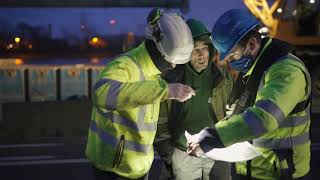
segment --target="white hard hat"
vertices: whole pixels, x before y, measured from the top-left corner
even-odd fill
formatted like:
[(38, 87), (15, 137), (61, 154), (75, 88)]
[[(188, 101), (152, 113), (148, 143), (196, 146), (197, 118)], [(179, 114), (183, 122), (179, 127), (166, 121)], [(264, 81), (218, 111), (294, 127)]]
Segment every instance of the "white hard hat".
[(183, 18), (179, 14), (175, 13), (162, 13), (162, 11), (157, 10), (157, 13), (151, 21), (148, 17), (148, 25), (146, 29), (146, 34), (147, 38), (153, 40), (161, 54), (163, 55), (164, 59), (170, 63), (177, 64), (184, 64), (190, 61), (190, 56), (194, 46), (192, 35), (190, 30)]

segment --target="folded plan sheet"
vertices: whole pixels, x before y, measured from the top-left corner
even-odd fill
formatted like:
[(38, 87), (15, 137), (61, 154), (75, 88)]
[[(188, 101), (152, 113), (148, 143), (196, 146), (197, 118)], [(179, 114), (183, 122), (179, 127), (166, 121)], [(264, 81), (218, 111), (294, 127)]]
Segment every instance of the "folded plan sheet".
[[(220, 161), (233, 162), (238, 162), (250, 160), (261, 155), (261, 154), (253, 145), (246, 141), (245, 142), (237, 143), (232, 145), (225, 148), (215, 148), (208, 152), (203, 155), (202, 157)], [(197, 142), (198, 138), (199, 138), (199, 134), (196, 134), (192, 135), (185, 131), (185, 135), (187, 139), (187, 142)]]

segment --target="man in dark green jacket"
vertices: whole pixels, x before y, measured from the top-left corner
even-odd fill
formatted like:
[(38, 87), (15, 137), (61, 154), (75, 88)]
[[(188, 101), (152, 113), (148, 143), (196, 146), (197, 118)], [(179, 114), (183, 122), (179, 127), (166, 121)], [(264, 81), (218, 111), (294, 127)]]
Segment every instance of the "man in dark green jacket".
[[(167, 138), (167, 143), (171, 143), (172, 147), (163, 148), (164, 144), (166, 138), (162, 138), (162, 144), (161, 140), (156, 142), (155, 146), (161, 156), (166, 158), (169, 165), (172, 160), (172, 169), (175, 180), (212, 179), (230, 179), (230, 164), (223, 162), (216, 162), (212, 160), (189, 156), (186, 152), (186, 139), (184, 134), (185, 130), (192, 134), (199, 131), (205, 127), (213, 127), (215, 123), (222, 119), (225, 114), (225, 107), (228, 95), (231, 89), (232, 80), (225, 78), (226, 73), (218, 69), (211, 60), (214, 52), (213, 46), (210, 38), (210, 34), (205, 26), (199, 21), (190, 18), (187, 23), (192, 33), (194, 41), (194, 48), (191, 55), (191, 61), (187, 64), (178, 66), (167, 74), (166, 73), (165, 80), (170, 83), (183, 83), (189, 85), (196, 91), (196, 95), (187, 101), (182, 103), (177, 101), (171, 101), (168, 122), (169, 135), (166, 137), (171, 137), (170, 142)], [(165, 129), (164, 124), (160, 124), (158, 134)]]

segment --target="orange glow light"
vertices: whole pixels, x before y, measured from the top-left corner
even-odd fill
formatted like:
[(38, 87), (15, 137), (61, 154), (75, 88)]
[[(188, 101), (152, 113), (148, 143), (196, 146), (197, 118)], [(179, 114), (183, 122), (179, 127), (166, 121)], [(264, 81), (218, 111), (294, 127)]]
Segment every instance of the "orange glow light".
[(15, 65), (20, 65), (24, 64), (23, 60), (18, 58), (14, 60), (16, 61), (15, 62), (14, 61)]
[(98, 64), (99, 62), (99, 58), (93, 58), (89, 61), (93, 64)]

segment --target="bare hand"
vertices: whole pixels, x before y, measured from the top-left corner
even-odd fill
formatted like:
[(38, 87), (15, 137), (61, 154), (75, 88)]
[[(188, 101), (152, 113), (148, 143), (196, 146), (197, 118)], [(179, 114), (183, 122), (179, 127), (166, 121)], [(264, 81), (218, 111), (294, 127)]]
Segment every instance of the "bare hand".
[(174, 99), (180, 102), (183, 102), (191, 98), (191, 97), (196, 95), (194, 90), (189, 86), (184, 84), (178, 83), (170, 83), (169, 85), (168, 83), (169, 90), (169, 94), (167, 98), (168, 99)]
[(204, 153), (200, 147), (200, 145), (198, 143), (190, 142), (188, 143), (187, 144), (187, 153), (191, 156), (195, 156), (199, 157), (203, 155)]

